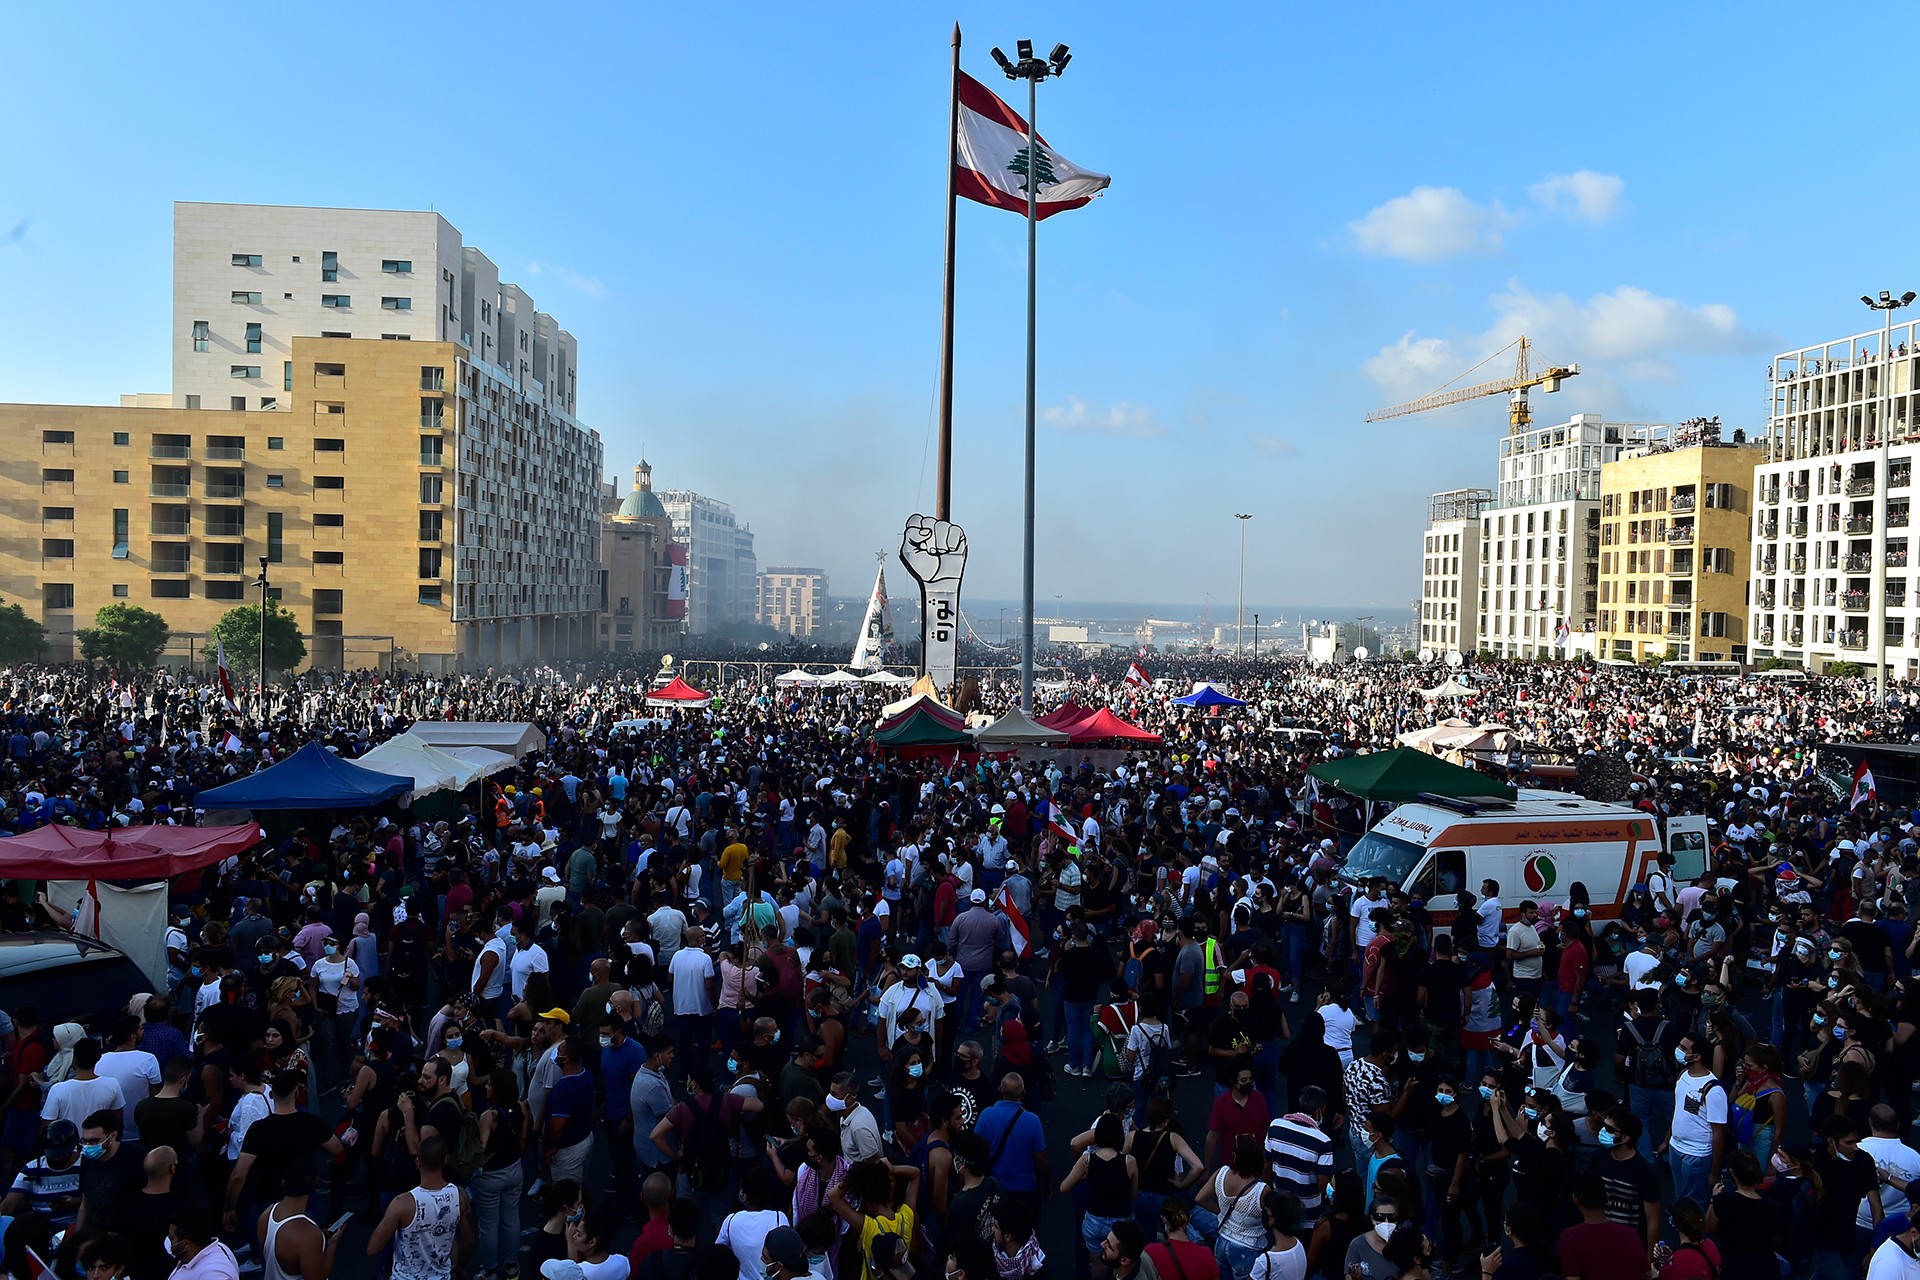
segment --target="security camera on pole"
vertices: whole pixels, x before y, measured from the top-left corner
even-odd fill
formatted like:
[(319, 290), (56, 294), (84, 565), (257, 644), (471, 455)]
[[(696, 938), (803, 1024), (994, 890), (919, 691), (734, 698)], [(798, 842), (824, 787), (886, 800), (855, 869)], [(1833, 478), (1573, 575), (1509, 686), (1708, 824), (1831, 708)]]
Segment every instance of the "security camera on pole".
[(1110, 183), (1109, 176), (1081, 169), (1050, 149), (1033, 124), (1038, 82), (1061, 75), (1072, 56), (1062, 43), (1044, 60), (1034, 57), (1032, 41), (1019, 40), (1017, 64), (996, 48), (992, 56), (1008, 78), (1029, 83), (1029, 111), (1025, 120), (959, 67), (960, 31), (955, 25), (953, 49), (939, 457), (936, 515), (913, 515), (902, 534), (901, 562), (923, 587), (923, 671), (939, 689), (952, 686), (959, 617), (958, 594), (966, 556), (966, 533), (951, 520), (950, 500), (955, 235), (957, 196), (1025, 214), (1028, 222), (1028, 258), (1021, 706), (1032, 711), (1034, 628), (1035, 423), (1037, 275), (1037, 222), (1051, 214), (1085, 205)]

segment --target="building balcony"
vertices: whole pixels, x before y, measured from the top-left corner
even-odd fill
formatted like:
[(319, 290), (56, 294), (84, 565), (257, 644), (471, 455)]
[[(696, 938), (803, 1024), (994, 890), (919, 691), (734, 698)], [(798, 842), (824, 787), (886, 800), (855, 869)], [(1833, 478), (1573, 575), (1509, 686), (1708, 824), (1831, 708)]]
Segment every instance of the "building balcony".
[(1888, 551), (1886, 555), (1886, 565), (1890, 568), (1903, 568), (1907, 566), (1908, 560), (1908, 552), (1904, 549)]
[(191, 522), (186, 520), (174, 521), (164, 521), (154, 520), (150, 526), (150, 536), (169, 538), (185, 538), (191, 536)]
[(209, 499), (239, 499), (245, 496), (245, 482), (210, 482), (205, 485), (205, 497)]
[(179, 498), (191, 496), (191, 485), (187, 483), (156, 483), (150, 484), (150, 496)]
[(1775, 633), (1772, 628), (1762, 628), (1756, 633), (1759, 644), (1771, 644), (1774, 640)]
[(1871, 514), (1848, 516), (1844, 522), (1845, 532), (1849, 534), (1867, 534), (1872, 532), (1873, 526), (1873, 520)]
[(423, 431), (437, 432), (445, 430), (446, 422), (444, 416), (424, 414), (419, 418), (419, 429)]
[(209, 522), (206, 527), (205, 536), (212, 538), (244, 538), (245, 534), (244, 522)]
[(1847, 481), (1845, 487), (1845, 494), (1850, 497), (1867, 496), (1872, 495), (1875, 489), (1875, 482), (1873, 476), (1857, 476)]
[(1804, 517), (1788, 521), (1786, 527), (1789, 536), (1796, 537), (1805, 537), (1808, 531), (1808, 524)]
[(1819, 597), (1821, 604), (1825, 607), (1833, 607), (1837, 605), (1838, 601), (1838, 592), (1826, 592)]
[(1679, 624), (1670, 624), (1665, 631), (1666, 638), (1670, 640), (1687, 640), (1690, 636), (1690, 631), (1685, 623)]
[(1691, 545), (1694, 540), (1695, 532), (1693, 526), (1674, 526), (1667, 531), (1666, 540), (1669, 544)]
[(1765, 539), (1776, 539), (1779, 535), (1779, 524), (1772, 522), (1768, 522), (1759, 526), (1759, 536)]
[(1786, 493), (1789, 500), (1804, 501), (1809, 498), (1809, 486), (1804, 483), (1799, 484), (1791, 484), (1786, 487)]
[(1910, 522), (1910, 513), (1907, 507), (1889, 507), (1886, 514), (1887, 525), (1890, 529), (1908, 527)]
[(1695, 511), (1697, 500), (1694, 494), (1674, 494), (1671, 499), (1669, 505), (1669, 511), (1679, 513)]
[(1886, 594), (1885, 605), (1890, 608), (1903, 608), (1908, 600), (1906, 591), (1903, 586), (1898, 589), (1889, 588)]
[(1774, 607), (1776, 599), (1775, 591), (1762, 591), (1755, 594), (1755, 598), (1758, 606), (1764, 609), (1770, 609)]
[(1788, 607), (1796, 611), (1803, 610), (1806, 606), (1806, 596), (1802, 593), (1795, 593), (1788, 597)]
[(1799, 644), (1803, 642), (1804, 634), (1804, 629), (1796, 627), (1788, 631), (1786, 635), (1786, 642), (1792, 644)]
[(1766, 558), (1761, 561), (1759, 567), (1761, 572), (1768, 574), (1773, 574), (1777, 572), (1778, 560), (1773, 558)]
[(156, 459), (191, 459), (191, 447), (187, 445), (169, 445), (153, 444), (150, 449), (150, 457)]
[(1851, 553), (1845, 557), (1844, 568), (1849, 572), (1862, 573), (1871, 571), (1872, 565), (1872, 558), (1870, 553), (1864, 552)]
[(205, 451), (205, 455), (210, 460), (223, 461), (240, 461), (245, 459), (245, 447), (227, 446), (208, 446)]
[(1869, 607), (1869, 597), (1867, 591), (1849, 591), (1842, 594), (1841, 599), (1841, 607), (1847, 612), (1865, 612)]
[(1867, 646), (1867, 634), (1863, 631), (1847, 631), (1838, 634), (1837, 641), (1839, 647), (1848, 650), (1864, 650)]
[(1896, 489), (1910, 487), (1911, 473), (1910, 467), (1903, 467), (1895, 466), (1889, 471), (1889, 489)]
[(1802, 574), (1806, 572), (1807, 563), (1805, 556), (1794, 556), (1789, 561), (1789, 572), (1796, 574)]
[(445, 380), (444, 373), (437, 376), (423, 376), (420, 380), (420, 390), (424, 392), (441, 392), (445, 390)]

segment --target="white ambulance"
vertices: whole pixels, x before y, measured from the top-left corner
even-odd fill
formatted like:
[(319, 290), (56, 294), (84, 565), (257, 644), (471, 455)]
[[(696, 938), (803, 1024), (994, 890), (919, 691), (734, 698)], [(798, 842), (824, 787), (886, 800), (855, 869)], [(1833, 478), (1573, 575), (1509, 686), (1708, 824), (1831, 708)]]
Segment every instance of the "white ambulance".
[(1484, 880), (1497, 881), (1509, 921), (1521, 900), (1567, 905), (1572, 884), (1584, 884), (1596, 919), (1616, 918), (1632, 886), (1647, 883), (1663, 847), (1673, 851), (1675, 882), (1688, 885), (1705, 870), (1708, 845), (1707, 818), (1681, 815), (1661, 821), (1640, 810), (1557, 791), (1521, 790), (1515, 800), (1480, 798), (1462, 800), (1428, 795), (1392, 809), (1352, 848), (1341, 870), (1342, 877), (1360, 886), (1378, 876), (1423, 900), (1437, 924), (1451, 921), (1462, 887), (1478, 893)]

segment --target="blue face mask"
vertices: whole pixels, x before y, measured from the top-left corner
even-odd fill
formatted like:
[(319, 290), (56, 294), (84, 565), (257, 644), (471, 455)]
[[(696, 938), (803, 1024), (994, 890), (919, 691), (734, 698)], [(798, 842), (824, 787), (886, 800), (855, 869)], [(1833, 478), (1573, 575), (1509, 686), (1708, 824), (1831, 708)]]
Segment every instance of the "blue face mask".
[(1454, 1095), (1446, 1093), (1435, 1094), (1437, 1103), (1442, 1107), (1450, 1106), (1454, 1103), (1455, 1099)]
[(916, 1063), (909, 1066), (907, 1070), (907, 1074), (910, 1079), (920, 1079), (924, 1073), (924, 1065)]
[(80, 1149), (82, 1158), (96, 1160), (104, 1157), (106, 1150), (105, 1144), (83, 1144)]
[(1423, 1062), (1428, 1055), (1423, 1051), (1414, 1051), (1408, 1050), (1407, 1057), (1409, 1061), (1417, 1063)]
[(1601, 1146), (1610, 1148), (1616, 1145), (1617, 1139), (1612, 1131), (1602, 1128), (1597, 1135), (1598, 1141)]
[(1478, 1089), (1479, 1095), (1485, 1100), (1492, 1100), (1495, 1092), (1494, 1088), (1486, 1085), (1481, 1085)]

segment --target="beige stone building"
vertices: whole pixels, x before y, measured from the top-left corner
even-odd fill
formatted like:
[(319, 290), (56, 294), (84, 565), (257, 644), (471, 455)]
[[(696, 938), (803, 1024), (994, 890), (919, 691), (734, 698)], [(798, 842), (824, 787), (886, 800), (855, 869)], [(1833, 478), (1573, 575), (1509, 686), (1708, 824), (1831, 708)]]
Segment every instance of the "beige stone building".
[(605, 651), (619, 653), (667, 648), (686, 628), (685, 548), (675, 545), (671, 518), (652, 488), (651, 467), (643, 460), (636, 467), (632, 490), (616, 504), (610, 500), (601, 528), (601, 556), (606, 585), (605, 609), (599, 620), (598, 647)]
[(0, 594), (46, 624), (55, 658), (74, 653), (73, 631), (90, 625), (97, 608), (122, 599), (156, 611), (190, 644), (227, 609), (259, 598), (253, 583), (265, 556), (269, 590), (294, 614), (316, 666), (412, 664), (441, 671), (585, 653), (592, 648), (600, 599), (598, 480), (603, 465), (600, 439), (515, 379), (453, 342), (294, 337), (273, 409), (148, 408), (146, 396), (122, 406), (0, 405)]
[(1749, 660), (1748, 592), (1755, 468), (1763, 456), (1758, 444), (1724, 444), (1702, 423), (1675, 426), (1663, 440), (1608, 461), (1601, 467), (1599, 657), (1637, 662), (1655, 654), (1682, 661)]
[(757, 575), (757, 594), (756, 619), (758, 623), (795, 637), (810, 637), (826, 622), (828, 578), (824, 570), (806, 567), (774, 566)]

